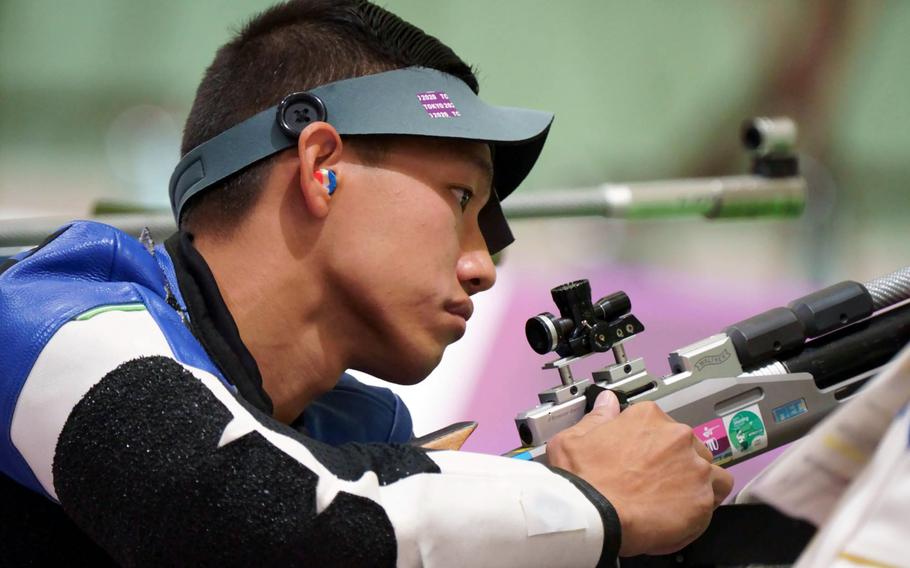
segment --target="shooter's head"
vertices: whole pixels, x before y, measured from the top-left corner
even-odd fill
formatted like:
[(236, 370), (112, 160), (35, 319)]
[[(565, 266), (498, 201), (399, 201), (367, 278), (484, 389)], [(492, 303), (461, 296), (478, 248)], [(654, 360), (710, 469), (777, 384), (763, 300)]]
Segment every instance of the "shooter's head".
[[(318, 319), (334, 321), (329, 336), (316, 338), (327, 349), (339, 350), (347, 365), (399, 383), (422, 379), (440, 360), (444, 347), (461, 336), (473, 308), (469, 296), (490, 287), (496, 277), (490, 256), (513, 240), (498, 203), (524, 179), (538, 157), (553, 117), (547, 113), (488, 105), (477, 97), (478, 83), (469, 66), (438, 40), (379, 7), (362, 0), (293, 0), (260, 14), (217, 53), (200, 86), (186, 126), (183, 145), (184, 156), (171, 179), (171, 204), (181, 227), (207, 243), (224, 243), (223, 265), (237, 264), (235, 251), (247, 246), (243, 276), (255, 281), (261, 302), (249, 319), (257, 325), (281, 324), (289, 337), (303, 337)], [(313, 173), (332, 170), (338, 186), (330, 195)], [(225, 293), (233, 314), (249, 309), (248, 305), (231, 305), (231, 291)], [(226, 287), (252, 286), (236, 279)]]

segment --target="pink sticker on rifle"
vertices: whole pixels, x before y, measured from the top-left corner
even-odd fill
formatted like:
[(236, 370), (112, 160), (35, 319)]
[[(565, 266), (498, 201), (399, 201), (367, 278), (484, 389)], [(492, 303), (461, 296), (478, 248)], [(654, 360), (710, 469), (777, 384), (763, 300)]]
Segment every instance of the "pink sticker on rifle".
[(432, 118), (450, 118), (462, 116), (451, 101), (446, 93), (442, 91), (429, 91), (416, 94), (418, 99), (427, 113)]
[(694, 427), (693, 431), (696, 437), (711, 451), (713, 463), (719, 465), (728, 461), (732, 458), (732, 449), (723, 420), (718, 418)]

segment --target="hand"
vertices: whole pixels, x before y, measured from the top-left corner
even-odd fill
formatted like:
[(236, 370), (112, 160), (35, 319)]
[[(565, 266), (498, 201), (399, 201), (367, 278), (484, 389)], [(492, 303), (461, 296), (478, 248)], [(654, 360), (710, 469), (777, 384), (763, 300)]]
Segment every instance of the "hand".
[(621, 556), (666, 554), (677, 551), (698, 537), (707, 527), (714, 510), (732, 490), (733, 480), (731, 473), (711, 464), (711, 453), (693, 434), (691, 428), (670, 418), (653, 401), (633, 404), (620, 414), (616, 396), (608, 391), (599, 395), (593, 410), (574, 426), (563, 431), (548, 442), (547, 455), (551, 465), (570, 471), (590, 483), (610, 501), (616, 510), (622, 526)]

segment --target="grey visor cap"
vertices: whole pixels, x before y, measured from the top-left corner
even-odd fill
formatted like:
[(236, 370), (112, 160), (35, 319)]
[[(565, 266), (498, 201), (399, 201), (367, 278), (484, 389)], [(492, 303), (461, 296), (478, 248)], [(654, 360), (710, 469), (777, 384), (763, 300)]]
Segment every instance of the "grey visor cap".
[[(493, 148), (495, 193), (480, 213), (479, 223), (491, 253), (498, 252), (514, 240), (498, 201), (509, 195), (527, 176), (541, 152), (553, 118), (552, 113), (490, 105), (478, 98), (464, 82), (453, 76), (429, 68), (411, 67), (325, 84), (307, 92), (324, 105), (324, 115), (312, 117), (329, 123), (342, 135), (408, 135), (460, 139), (490, 143)], [(182, 158), (170, 179), (170, 197), (172, 210), (178, 223), (185, 204), (196, 194), (260, 160), (295, 145), (298, 137), (281, 125), (284, 104), (266, 110), (227, 130), (193, 149)]]

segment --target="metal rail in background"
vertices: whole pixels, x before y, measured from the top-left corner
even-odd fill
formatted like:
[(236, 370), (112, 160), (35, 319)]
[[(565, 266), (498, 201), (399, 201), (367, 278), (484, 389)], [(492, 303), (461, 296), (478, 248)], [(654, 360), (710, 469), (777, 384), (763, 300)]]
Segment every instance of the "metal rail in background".
[(699, 215), (709, 218), (759, 217), (787, 217), (798, 216), (804, 208), (807, 190), (806, 180), (800, 176), (773, 178), (755, 175), (629, 183), (625, 184), (605, 184), (595, 188), (542, 191), (515, 195), (502, 204), (506, 216), (511, 219), (581, 216), (601, 216), (609, 218), (643, 219)]
[[(596, 188), (543, 191), (513, 196), (502, 205), (508, 219), (544, 218), (586, 216), (633, 219), (662, 218), (699, 215), (709, 218), (786, 217), (798, 215), (804, 207), (807, 189), (806, 181), (803, 177), (770, 178), (755, 175), (616, 184), (606, 184)], [(73, 219), (57, 216), (0, 221), (0, 255), (40, 243), (46, 236)], [(91, 219), (111, 225), (133, 235), (137, 235), (147, 226), (156, 240), (165, 238), (176, 230), (171, 212), (103, 215)]]
[[(506, 218), (513, 219), (594, 216), (629, 219), (663, 218), (698, 215), (708, 218), (789, 217), (800, 215), (804, 207), (807, 193), (807, 182), (799, 172), (798, 161), (795, 153), (796, 125), (788, 118), (754, 118), (744, 123), (741, 131), (743, 146), (751, 153), (753, 175), (746, 175), (601, 185), (595, 188), (542, 190), (513, 196), (502, 205)], [(72, 220), (64, 216), (0, 221), (0, 256), (40, 243), (46, 236)], [(103, 215), (91, 219), (112, 225), (130, 234), (137, 235), (147, 226), (155, 240), (163, 239), (175, 231), (175, 223), (169, 211)]]
[[(513, 196), (502, 205), (508, 219), (549, 218), (583, 216), (635, 219), (662, 218), (699, 215), (709, 218), (775, 217), (797, 216), (805, 205), (806, 183), (802, 177), (766, 178), (759, 176), (733, 176), (726, 177), (617, 184), (606, 184), (596, 188), (543, 191)], [(67, 217), (55, 216), (0, 221), (0, 249), (17, 249), (39, 244), (45, 237), (73, 219)], [(156, 240), (165, 238), (176, 230), (172, 214), (162, 213), (102, 215), (91, 219), (119, 228), (129, 234), (137, 235), (147, 226)]]
[(801, 174), (796, 150), (797, 126), (791, 119), (784, 117), (773, 118), (757, 117), (744, 122), (741, 127), (741, 142), (752, 159), (751, 175), (732, 176), (602, 185), (591, 189), (572, 189), (518, 194), (503, 203), (503, 210), (509, 219), (574, 216), (601, 216), (611, 218), (644, 219), (699, 215), (709, 218), (766, 217), (790, 217), (799, 215), (804, 209), (807, 193), (807, 182)]

